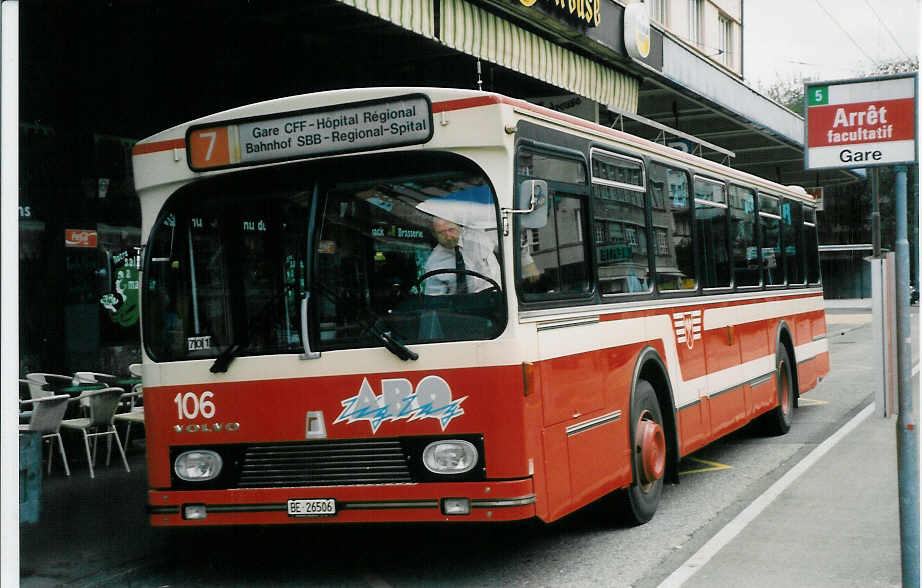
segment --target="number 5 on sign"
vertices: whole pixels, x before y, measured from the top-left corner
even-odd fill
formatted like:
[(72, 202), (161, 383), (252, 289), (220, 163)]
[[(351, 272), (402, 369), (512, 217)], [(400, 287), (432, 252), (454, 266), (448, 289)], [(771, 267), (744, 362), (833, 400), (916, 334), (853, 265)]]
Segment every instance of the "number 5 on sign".
[(808, 93), (808, 106), (828, 105), (828, 86), (819, 86), (817, 87), (811, 87)]
[(230, 158), (227, 126), (203, 129), (197, 129), (189, 135), (189, 149), (191, 166), (195, 169), (222, 166), (230, 163)]

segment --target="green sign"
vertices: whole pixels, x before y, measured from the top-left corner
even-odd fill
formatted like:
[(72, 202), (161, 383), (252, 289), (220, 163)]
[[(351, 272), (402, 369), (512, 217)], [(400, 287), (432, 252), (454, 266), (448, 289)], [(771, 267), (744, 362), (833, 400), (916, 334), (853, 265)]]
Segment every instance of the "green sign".
[(115, 271), (114, 293), (107, 293), (100, 298), (100, 303), (108, 312), (113, 322), (124, 327), (128, 327), (137, 323), (139, 316), (138, 300), (139, 282), (139, 276), (138, 271), (134, 264), (134, 259), (127, 252), (113, 257), (113, 261), (117, 264), (122, 264)]
[(829, 95), (828, 90), (828, 86), (815, 86), (808, 89), (808, 106), (815, 106), (828, 104)]
[(599, 263), (609, 263), (630, 260), (632, 257), (631, 249), (629, 245), (619, 244), (620, 245), (602, 246), (598, 248), (599, 256)]

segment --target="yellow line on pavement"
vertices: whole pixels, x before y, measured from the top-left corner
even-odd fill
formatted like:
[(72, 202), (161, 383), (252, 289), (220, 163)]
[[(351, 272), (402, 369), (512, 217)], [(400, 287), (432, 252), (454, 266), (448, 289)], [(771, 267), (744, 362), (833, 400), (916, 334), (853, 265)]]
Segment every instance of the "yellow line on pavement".
[(798, 406), (814, 406), (826, 404), (828, 403), (828, 401), (809, 398), (800, 397), (798, 400)]
[(687, 457), (682, 461), (688, 460), (703, 464), (707, 467), (693, 469), (691, 470), (680, 471), (679, 475), (723, 470), (732, 469), (732, 466), (698, 458)]

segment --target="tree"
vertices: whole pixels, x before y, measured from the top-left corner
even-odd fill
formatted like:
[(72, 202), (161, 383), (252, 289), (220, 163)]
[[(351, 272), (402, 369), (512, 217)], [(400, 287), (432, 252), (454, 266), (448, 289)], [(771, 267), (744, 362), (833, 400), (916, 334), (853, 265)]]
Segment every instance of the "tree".
[[(771, 99), (800, 116), (804, 116), (803, 91), (806, 82), (812, 81), (809, 77), (799, 74), (783, 79), (778, 79), (766, 85), (759, 85), (756, 89)], [(915, 57), (881, 62), (870, 70), (857, 74), (856, 78), (891, 75), (901, 73), (914, 72), (919, 70), (919, 57)]]

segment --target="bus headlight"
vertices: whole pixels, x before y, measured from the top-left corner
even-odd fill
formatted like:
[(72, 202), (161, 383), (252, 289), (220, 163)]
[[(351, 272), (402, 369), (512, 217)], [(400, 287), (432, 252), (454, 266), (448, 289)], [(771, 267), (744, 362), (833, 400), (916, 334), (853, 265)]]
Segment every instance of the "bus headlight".
[(462, 474), (471, 470), (478, 464), (478, 452), (474, 445), (467, 441), (461, 440), (441, 440), (430, 443), (423, 451), (422, 458), (424, 466), (431, 472), (437, 474)]
[(210, 450), (194, 450), (181, 453), (176, 459), (174, 463), (174, 471), (181, 480), (191, 482), (198, 482), (211, 480), (217, 477), (222, 469), (223, 461), (219, 454)]

